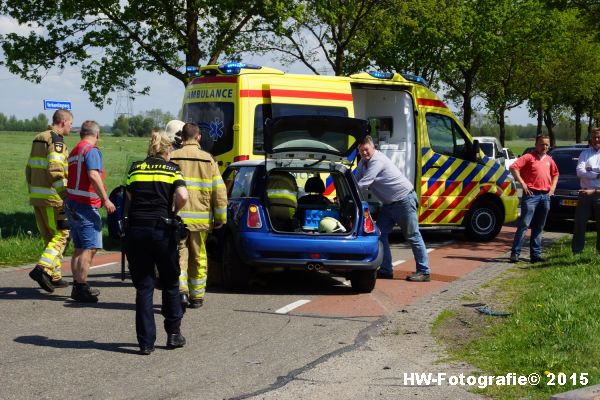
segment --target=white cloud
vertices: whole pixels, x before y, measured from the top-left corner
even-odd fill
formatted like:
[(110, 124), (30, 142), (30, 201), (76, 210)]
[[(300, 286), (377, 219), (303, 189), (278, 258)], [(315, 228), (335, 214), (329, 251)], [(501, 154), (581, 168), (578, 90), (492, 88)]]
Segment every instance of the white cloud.
[(34, 31), (39, 34), (44, 30), (36, 24), (32, 26), (28, 26), (27, 24), (20, 24), (14, 19), (8, 16), (0, 15), (0, 34), (16, 33), (22, 35), (27, 35), (30, 31)]

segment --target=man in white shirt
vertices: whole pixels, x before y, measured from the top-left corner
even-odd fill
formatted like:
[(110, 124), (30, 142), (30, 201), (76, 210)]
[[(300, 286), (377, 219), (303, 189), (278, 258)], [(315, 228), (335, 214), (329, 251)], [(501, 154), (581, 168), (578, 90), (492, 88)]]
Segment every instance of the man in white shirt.
[(581, 152), (576, 169), (577, 176), (580, 178), (580, 188), (575, 216), (574, 232), (572, 242), (572, 250), (574, 254), (578, 254), (583, 251), (585, 244), (585, 235), (587, 222), (593, 211), (596, 222), (596, 250), (600, 255), (600, 128), (597, 128), (592, 131), (590, 141), (591, 146)]

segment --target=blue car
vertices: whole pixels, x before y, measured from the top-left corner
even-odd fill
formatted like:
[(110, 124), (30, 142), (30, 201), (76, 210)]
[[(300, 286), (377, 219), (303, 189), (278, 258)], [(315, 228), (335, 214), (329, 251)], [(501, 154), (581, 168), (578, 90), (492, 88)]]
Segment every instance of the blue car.
[(209, 248), (209, 275), (218, 272), (225, 287), (238, 290), (247, 287), (253, 274), (289, 270), (323, 271), (348, 278), (356, 292), (370, 292), (374, 288), (377, 270), (383, 255), (379, 239), (380, 233), (351, 171), (351, 163), (347, 160), (369, 129), (367, 121), (352, 118), (325, 116), (296, 116), (276, 118), (268, 121), (265, 127), (265, 159), (233, 162), (222, 174), (228, 191), (228, 222), (224, 229), (215, 230), (212, 235), (212, 244)]

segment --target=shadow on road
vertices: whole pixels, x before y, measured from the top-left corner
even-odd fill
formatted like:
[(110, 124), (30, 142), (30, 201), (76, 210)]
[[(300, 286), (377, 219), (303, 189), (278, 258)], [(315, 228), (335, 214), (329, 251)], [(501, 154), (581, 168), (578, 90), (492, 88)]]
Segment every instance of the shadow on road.
[(38, 335), (31, 335), (29, 336), (21, 336), (14, 339), (15, 342), (24, 344), (28, 344), (38, 346), (51, 347), (63, 349), (92, 349), (129, 354), (138, 354), (137, 348), (139, 344), (135, 343), (101, 343), (90, 340), (77, 341), (79, 340), (69, 340), (51, 339), (47, 337)]

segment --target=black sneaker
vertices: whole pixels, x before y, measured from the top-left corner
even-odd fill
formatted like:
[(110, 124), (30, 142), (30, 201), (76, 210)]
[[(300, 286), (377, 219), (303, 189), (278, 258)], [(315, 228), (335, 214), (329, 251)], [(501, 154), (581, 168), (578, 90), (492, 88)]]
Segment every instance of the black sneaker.
[(415, 272), (417, 273), (412, 273), (407, 276), (405, 280), (412, 282), (429, 282), (430, 280), (430, 275), (428, 274), (424, 274), (420, 272)]
[(511, 253), (510, 258), (510, 263), (517, 263), (521, 260), (519, 260), (519, 256), (513, 253)]
[(51, 276), (47, 274), (44, 270), (42, 266), (36, 265), (34, 269), (29, 273), (30, 278), (34, 280), (38, 283), (41, 288), (50, 293), (54, 292), (54, 286), (52, 285)]
[(183, 347), (186, 343), (186, 339), (179, 333), (175, 334), (168, 334), (167, 342), (166, 345), (167, 349), (173, 349)]
[(544, 262), (547, 260), (543, 258), (538, 256), (539, 257), (531, 257), (530, 262), (531, 263), (535, 263)]
[(98, 303), (98, 297), (93, 293), (99, 293), (99, 291), (95, 291), (90, 288), (87, 284), (83, 285), (74, 285), (70, 297), (74, 300), (78, 302), (89, 303)]
[(191, 308), (196, 309), (202, 307), (204, 302), (203, 298), (199, 298), (195, 299), (190, 299), (188, 307)]
[(155, 348), (154, 346), (150, 346), (148, 347), (140, 347), (140, 354), (143, 355), (150, 355), (153, 351), (154, 353)]
[(52, 285), (56, 288), (65, 288), (69, 286), (70, 284), (69, 282), (61, 278), (57, 279), (59, 280), (52, 280)]

